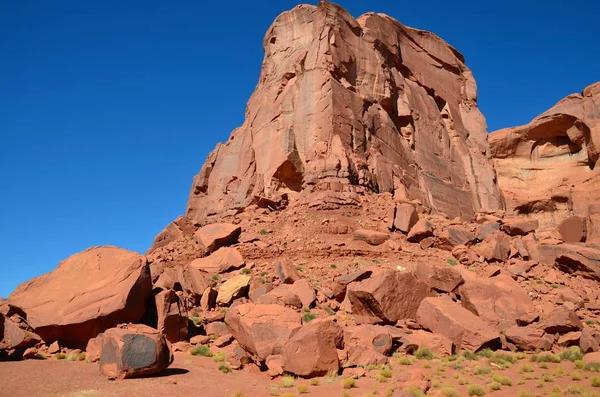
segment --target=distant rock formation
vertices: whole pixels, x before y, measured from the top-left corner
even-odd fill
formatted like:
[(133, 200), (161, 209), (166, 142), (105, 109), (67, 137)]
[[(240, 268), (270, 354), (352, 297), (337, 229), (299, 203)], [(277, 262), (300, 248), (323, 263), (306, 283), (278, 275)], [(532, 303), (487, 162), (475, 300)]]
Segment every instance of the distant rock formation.
[(600, 167), (596, 167), (600, 157), (600, 81), (586, 88), (582, 94), (573, 94), (566, 97), (549, 110), (537, 117), (527, 125), (499, 130), (489, 135), (489, 139), (493, 158), (498, 175), (498, 182), (506, 200), (507, 209), (516, 214), (538, 219), (541, 229), (555, 229), (567, 218), (573, 215), (581, 217), (586, 224), (587, 238), (593, 237), (600, 238)]
[(489, 156), (485, 118), (478, 109), (476, 83), (461, 54), (433, 33), (406, 27), (385, 14), (367, 13), (355, 20), (342, 7), (322, 1), (318, 6), (300, 5), (280, 15), (268, 30), (263, 43), (265, 54), (259, 82), (247, 105), (245, 123), (233, 132), (226, 143), (217, 146), (194, 179), (185, 216), (197, 224), (209, 223), (261, 199), (275, 199), (284, 194), (292, 203), (306, 203), (313, 207), (331, 208), (357, 203), (357, 194), (365, 191), (391, 192), (397, 200), (419, 200), (434, 211), (452, 217), (470, 218), (476, 211), (503, 209), (503, 204)]

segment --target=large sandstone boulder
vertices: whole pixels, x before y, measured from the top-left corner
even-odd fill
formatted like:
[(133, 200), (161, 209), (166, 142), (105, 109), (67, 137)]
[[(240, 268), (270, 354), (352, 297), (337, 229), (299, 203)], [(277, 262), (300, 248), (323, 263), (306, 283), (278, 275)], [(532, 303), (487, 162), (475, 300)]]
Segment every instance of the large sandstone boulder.
[(282, 355), (285, 343), (301, 328), (301, 317), (299, 313), (291, 309), (275, 304), (256, 305), (252, 303), (247, 303), (230, 308), (225, 317), (225, 322), (233, 336), (244, 349), (259, 362), (264, 362), (270, 355)]
[(397, 338), (401, 344), (400, 349), (405, 352), (411, 354), (420, 349), (426, 349), (439, 356), (449, 356), (454, 354), (454, 343), (444, 335), (436, 334), (422, 330), (408, 330), (405, 332), (398, 332)]
[(512, 277), (508, 273), (502, 272), (494, 277), (484, 278), (471, 275), (465, 271), (465, 283), (459, 288), (459, 292), (463, 306), (488, 323), (500, 330), (504, 330), (516, 324), (519, 318), (533, 314), (535, 311), (534, 303), (528, 295)]
[(444, 335), (454, 343), (458, 350), (462, 350), (477, 351), (483, 348), (498, 348), (500, 344), (499, 336), (499, 332), (494, 329), (483, 320), (447, 297), (430, 297), (423, 300), (417, 312), (417, 320), (420, 325), (434, 333)]
[(155, 329), (141, 324), (125, 324), (106, 330), (102, 338), (102, 348), (99, 365), (101, 373), (110, 378), (117, 379), (134, 378), (158, 374), (167, 368), (174, 361), (170, 345), (162, 334)]
[(221, 247), (227, 246), (236, 242), (241, 233), (241, 227), (233, 224), (223, 223), (215, 223), (202, 227), (196, 231), (194, 235), (200, 247), (205, 250), (209, 254), (217, 250)]
[(538, 327), (532, 325), (525, 327), (515, 325), (505, 330), (505, 336), (507, 340), (515, 345), (520, 350), (528, 351), (541, 350), (548, 350), (553, 346), (554, 338), (546, 333)]
[(460, 271), (455, 268), (445, 264), (443, 265), (428, 263), (419, 263), (415, 270), (415, 275), (424, 282), (432, 289), (444, 292), (451, 292), (464, 283), (464, 279)]
[(351, 310), (357, 323), (394, 323), (401, 319), (414, 318), (421, 301), (432, 294), (428, 285), (413, 274), (408, 272), (392, 271), (386, 271), (376, 276), (357, 283), (353, 283), (348, 287), (346, 296), (351, 306)]
[(207, 257), (199, 258), (191, 262), (190, 267), (212, 274), (224, 273), (233, 270), (238, 269), (244, 266), (245, 262), (241, 254), (236, 248), (230, 247), (222, 247)]
[(337, 348), (343, 348), (343, 332), (342, 327), (330, 319), (317, 319), (303, 326), (286, 342), (283, 348), (283, 369), (288, 372), (305, 377), (322, 376), (331, 371), (337, 372), (339, 369), (339, 362)]
[(392, 336), (386, 326), (363, 324), (362, 325), (345, 327), (344, 330), (344, 343), (347, 348), (357, 346), (364, 348), (371, 349), (382, 355), (388, 355), (391, 351), (393, 344)]
[[(493, 132), (489, 137), (490, 146), (498, 176), (498, 182), (504, 194), (509, 212), (539, 221), (540, 229), (556, 229), (565, 218), (575, 215), (585, 218), (589, 217), (600, 220), (600, 214), (594, 209), (600, 201), (600, 168), (596, 166), (600, 157), (600, 82), (587, 87), (581, 94), (572, 94), (561, 100), (553, 107), (525, 125)], [(590, 235), (600, 236), (600, 229), (592, 228)]]
[(74, 255), (60, 263), (57, 269), (21, 285), (9, 296), (9, 301), (21, 307), (27, 314), (27, 320), (41, 338), (48, 344), (58, 340), (62, 346), (84, 349), (89, 339), (94, 337), (107, 329), (121, 323), (139, 321), (144, 314), (152, 286), (149, 269), (144, 256), (120, 248), (107, 246), (91, 248)]
[(176, 292), (172, 290), (164, 290), (155, 295), (155, 303), (157, 311), (157, 328), (166, 338), (169, 342), (174, 343), (187, 339), (188, 331), (188, 320), (187, 311), (184, 304), (181, 300)]
[(479, 209), (497, 209), (503, 206), (495, 179), (495, 173), (489, 160), (485, 120), (478, 108), (476, 83), (461, 54), (434, 34), (405, 26), (383, 14), (369, 13), (355, 19), (339, 6), (321, 1), (318, 6), (301, 5), (278, 16), (267, 32), (263, 44), (265, 55), (258, 84), (247, 105), (245, 123), (232, 132), (230, 140), (215, 147), (192, 184), (186, 215), (197, 224), (204, 224), (265, 198), (274, 200), (285, 193), (291, 202), (301, 201), (313, 206), (334, 207), (358, 203), (357, 193), (365, 190), (393, 193), (395, 198), (406, 200), (418, 199), (425, 205), (449, 216), (469, 218)]

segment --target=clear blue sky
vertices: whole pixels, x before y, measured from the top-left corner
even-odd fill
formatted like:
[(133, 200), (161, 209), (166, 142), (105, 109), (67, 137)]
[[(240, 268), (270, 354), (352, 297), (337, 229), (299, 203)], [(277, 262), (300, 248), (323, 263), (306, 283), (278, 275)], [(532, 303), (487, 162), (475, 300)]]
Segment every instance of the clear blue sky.
[[(142, 252), (150, 246), (154, 236), (169, 222), (184, 211), (193, 174), (197, 173), (209, 151), (243, 121), (245, 105), (257, 81), (262, 59), (262, 38), (273, 19), (281, 12), (298, 4), (294, 1), (153, 1), (0, 0), (0, 263), (0, 296), (7, 296), (18, 284), (54, 268), (60, 260), (89, 246), (111, 244)], [(467, 1), (455, 3), (439, 0), (420, 1), (344, 0), (340, 2), (355, 17), (367, 11), (384, 12), (405, 24), (435, 32), (463, 53), (479, 84), (480, 106), (488, 120), (489, 130), (525, 123), (566, 95), (600, 79), (600, 1)]]

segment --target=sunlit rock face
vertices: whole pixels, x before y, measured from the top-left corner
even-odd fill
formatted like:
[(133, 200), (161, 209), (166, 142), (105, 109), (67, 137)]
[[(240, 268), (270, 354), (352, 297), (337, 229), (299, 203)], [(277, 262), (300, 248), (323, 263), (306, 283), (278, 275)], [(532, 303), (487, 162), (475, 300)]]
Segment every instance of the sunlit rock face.
[(504, 194), (508, 210), (520, 215), (538, 219), (541, 228), (554, 229), (566, 218), (572, 215), (582, 216), (587, 222), (587, 238), (600, 237), (600, 168), (597, 167), (600, 155), (600, 82), (587, 87), (581, 94), (572, 94), (562, 100), (549, 110), (537, 117), (527, 125), (500, 130), (490, 134), (489, 139), (501, 189)]
[(316, 206), (356, 204), (362, 192), (392, 192), (396, 199), (417, 199), (437, 212), (453, 217), (470, 218), (476, 211), (502, 209), (503, 205), (489, 154), (485, 119), (478, 108), (476, 83), (461, 54), (433, 33), (410, 28), (383, 14), (368, 13), (355, 19), (337, 5), (322, 1), (318, 6), (300, 5), (278, 16), (267, 32), (263, 44), (265, 55), (258, 84), (248, 103), (244, 125), (233, 131), (227, 143), (217, 145), (194, 180), (189, 199), (186, 216), (197, 224), (203, 224), (236, 211), (256, 201), (257, 197), (274, 198), (286, 193), (290, 203), (305, 203)]

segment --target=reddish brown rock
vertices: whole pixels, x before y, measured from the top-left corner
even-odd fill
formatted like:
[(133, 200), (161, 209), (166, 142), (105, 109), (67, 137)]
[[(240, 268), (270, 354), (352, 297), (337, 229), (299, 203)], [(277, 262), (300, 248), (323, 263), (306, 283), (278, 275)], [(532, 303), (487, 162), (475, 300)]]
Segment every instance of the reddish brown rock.
[(408, 241), (417, 243), (422, 241), (425, 239), (433, 237), (434, 233), (433, 227), (431, 223), (425, 219), (421, 219), (411, 228), (408, 234), (407, 239)]
[(207, 287), (202, 294), (200, 302), (200, 308), (204, 311), (208, 311), (216, 307), (216, 300), (218, 295), (218, 291), (211, 287)]
[(34, 346), (41, 342), (41, 338), (36, 334), (31, 326), (27, 322), (25, 313), (15, 306), (5, 303), (0, 305), (0, 359), (4, 355), (10, 356), (11, 359), (27, 358), (24, 355), (25, 350)]
[(487, 236), (483, 242), (479, 246), (475, 248), (477, 252), (490, 262), (497, 261), (504, 262), (508, 260), (511, 247), (510, 241), (506, 235), (499, 231), (495, 231)]
[(587, 226), (586, 219), (580, 216), (572, 216), (565, 219), (559, 224), (558, 229), (563, 241), (567, 243), (576, 243), (585, 241), (587, 236)]
[(164, 290), (155, 295), (155, 301), (157, 312), (157, 328), (166, 338), (169, 342), (174, 343), (187, 339), (188, 329), (188, 320), (187, 311), (183, 303), (179, 298), (175, 291), (171, 290)]
[(300, 300), (303, 307), (311, 307), (314, 302), (316, 298), (314, 289), (310, 285), (308, 281), (304, 279), (300, 279), (293, 283), (291, 287), (291, 291), (298, 296)]
[(583, 353), (587, 353), (596, 352), (600, 351), (600, 346), (597, 340), (594, 336), (594, 332), (589, 328), (585, 327), (581, 332), (581, 336), (579, 341), (579, 345)]
[(586, 354), (583, 359), (584, 363), (600, 363), (600, 352), (595, 352), (587, 354)]
[(546, 334), (542, 329), (534, 326), (520, 327), (515, 325), (505, 330), (505, 337), (519, 349), (525, 351), (548, 350), (552, 347), (554, 340), (551, 335)]
[(275, 269), (276, 274), (282, 283), (287, 284), (292, 284), (296, 281), (302, 279), (296, 268), (291, 264), (286, 261), (281, 261), (276, 264)]
[[(48, 354), (54, 354), (59, 353), (61, 349), (59, 344), (58, 341), (54, 341), (50, 346), (49, 345), (47, 350)], [(89, 341), (88, 344), (89, 346)], [(87, 351), (87, 346), (86, 349)], [(87, 359), (87, 356), (86, 357)]]
[(425, 263), (419, 263), (415, 270), (415, 275), (424, 282), (432, 289), (444, 292), (451, 292), (453, 291), (464, 282), (463, 276), (461, 274), (458, 270), (448, 265), (440, 265)]
[(452, 256), (458, 260), (462, 265), (469, 266), (475, 263), (479, 262), (479, 257), (475, 251), (463, 245), (458, 245), (452, 249)]
[(284, 192), (289, 194), (289, 202), (305, 202), (310, 206), (331, 208), (358, 203), (358, 191), (394, 192), (397, 198), (418, 199), (425, 205), (451, 217), (471, 218), (477, 210), (502, 208), (502, 200), (495, 182), (494, 170), (487, 156), (488, 148), (485, 120), (477, 106), (477, 90), (473, 75), (465, 65), (463, 56), (436, 35), (407, 27), (382, 14), (368, 13), (354, 20), (342, 7), (322, 1), (318, 6), (301, 5), (280, 15), (270, 27), (263, 42), (265, 53), (261, 75), (255, 91), (248, 102), (245, 123), (233, 132), (230, 139), (212, 152), (192, 184), (186, 216), (199, 225), (235, 212), (262, 198), (274, 200)]
[(270, 283), (261, 284), (259, 283), (254, 283), (250, 285), (249, 295), (249, 299), (254, 303), (257, 303), (260, 298), (272, 290), (273, 290), (273, 285)]
[(399, 319), (408, 318), (414, 318), (420, 303), (423, 299), (431, 294), (428, 285), (411, 273), (396, 271), (388, 271), (358, 283), (353, 283), (348, 287), (347, 296), (357, 323), (396, 323)]
[(384, 365), (388, 363), (388, 357), (382, 354), (371, 348), (364, 346), (357, 345), (355, 346), (351, 346), (347, 349), (344, 366), (349, 367), (355, 366), (366, 367), (373, 365)]
[(456, 346), (458, 350), (464, 350), (477, 351), (483, 348), (489, 347), (493, 349), (499, 347), (500, 343), (499, 337), (499, 333), (487, 324), (481, 319), (455, 302), (445, 297), (429, 297), (422, 301), (417, 313), (417, 322), (423, 327), (434, 333), (443, 335), (453, 342)]
[(579, 319), (576, 313), (563, 307), (558, 307), (547, 315), (543, 317), (540, 326), (546, 332), (551, 334), (560, 333), (565, 333), (573, 331), (578, 331), (583, 329), (583, 324)]
[(344, 343), (347, 348), (354, 346), (358, 346), (374, 350), (374, 351), (385, 356), (389, 354), (392, 348), (393, 341), (390, 333), (386, 327), (377, 325), (372, 325), (362, 324), (364, 325), (353, 326), (344, 328)]
[(393, 213), (393, 222), (391, 230), (395, 229), (400, 231), (404, 233), (409, 233), (414, 225), (418, 222), (419, 218), (416, 209), (413, 205), (405, 203), (399, 203), (401, 204), (396, 204)]
[(405, 332), (401, 335), (400, 340), (401, 345), (400, 349), (408, 354), (412, 354), (419, 349), (427, 349), (436, 355), (441, 357), (446, 356), (450, 356), (454, 354), (454, 343), (446, 337), (444, 335), (436, 334), (422, 330), (412, 330), (409, 332)]
[(359, 229), (354, 232), (354, 239), (356, 240), (363, 241), (371, 245), (378, 245), (382, 244), (390, 238), (390, 234), (371, 230), (363, 229)]
[(502, 230), (510, 236), (525, 235), (536, 230), (539, 226), (539, 223), (536, 219), (532, 220), (517, 218), (511, 219), (504, 219), (502, 226)]
[(86, 351), (86, 360), (90, 362), (99, 362), (102, 350), (103, 340), (104, 334), (102, 333), (96, 337), (89, 340), (86, 346), (85, 353)]
[(48, 343), (58, 340), (63, 346), (85, 348), (89, 339), (120, 323), (140, 320), (146, 309), (146, 304), (152, 288), (149, 269), (143, 256), (120, 248), (112, 247), (95, 247), (74, 255), (64, 261), (52, 272), (36, 278), (18, 287), (8, 300), (23, 308), (28, 315), (28, 322), (42, 339)]
[(277, 304), (294, 307), (298, 309), (302, 308), (303, 304), (300, 298), (294, 291), (290, 285), (285, 284), (281, 284), (267, 293), (263, 295), (256, 300), (256, 303), (261, 304)]
[(205, 331), (207, 335), (212, 335), (221, 336), (229, 333), (229, 330), (227, 326), (224, 322), (220, 321), (213, 321), (215, 322), (208, 323), (205, 327)]
[(230, 334), (224, 334), (215, 339), (213, 343), (216, 347), (222, 348), (231, 344), (233, 340), (233, 336)]
[(573, 331), (559, 336), (559, 337), (557, 342), (559, 346), (568, 346), (579, 345), (582, 333), (579, 331)]
[(291, 309), (278, 305), (256, 305), (249, 303), (232, 307), (225, 316), (225, 322), (233, 336), (245, 350), (257, 360), (263, 362), (270, 355), (282, 354), (284, 344), (301, 328), (301, 318), (299, 313)]
[(303, 326), (286, 342), (283, 348), (283, 369), (288, 372), (305, 377), (322, 376), (331, 371), (339, 371), (339, 363), (337, 349), (343, 347), (343, 329), (331, 319), (317, 319)]
[(600, 202), (600, 191), (597, 187), (600, 182), (596, 166), (600, 155), (600, 137), (598, 103), (600, 93), (597, 83), (585, 89), (582, 94), (571, 94), (526, 125), (496, 131), (488, 136), (498, 176), (498, 182), (504, 194), (509, 212), (539, 221), (540, 229), (556, 229), (565, 218), (574, 215), (586, 218), (591, 215), (590, 205)]
[(191, 223), (189, 219), (179, 216), (162, 231), (155, 237), (152, 248), (158, 248), (163, 247), (180, 239), (192, 236), (197, 228)]
[(561, 271), (600, 281), (600, 249), (597, 249), (568, 244), (562, 244), (558, 246), (539, 246), (538, 251), (541, 255), (540, 262), (555, 264)]
[(268, 369), (267, 374), (272, 377), (275, 377), (284, 374), (283, 365), (283, 355), (277, 354), (279, 355), (271, 355), (266, 358), (265, 363)]
[(439, 232), (436, 229), (436, 247), (446, 250), (451, 251), (455, 247), (461, 245), (466, 245), (475, 240), (475, 236), (465, 227), (461, 225), (453, 225)]
[(215, 223), (203, 227), (197, 230), (194, 235), (200, 247), (208, 253), (214, 252), (220, 248), (235, 243), (241, 234), (241, 227), (233, 224), (223, 223)]
[(363, 280), (368, 279), (372, 274), (372, 270), (361, 270), (336, 278), (334, 281), (343, 286), (347, 286), (349, 284), (353, 282), (359, 282)]
[(189, 266), (210, 274), (215, 274), (228, 272), (243, 267), (245, 262), (242, 256), (236, 248), (230, 247), (222, 247), (207, 257), (195, 259)]
[(508, 273), (501, 271), (498, 275), (488, 278), (481, 278), (465, 272), (465, 283), (459, 287), (459, 292), (463, 306), (485, 321), (490, 325), (500, 330), (503, 330), (516, 324), (518, 319), (536, 312), (534, 304), (530, 297)]
[(476, 232), (476, 239), (479, 241), (484, 241), (487, 236), (495, 231), (499, 230), (501, 225), (497, 222), (493, 221), (490, 221), (483, 224), (479, 227), (478, 228)]
[(158, 374), (167, 368), (173, 361), (170, 344), (157, 330), (140, 324), (128, 324), (109, 329), (104, 332), (102, 348), (100, 359), (100, 371), (109, 378), (120, 379), (142, 377)]

